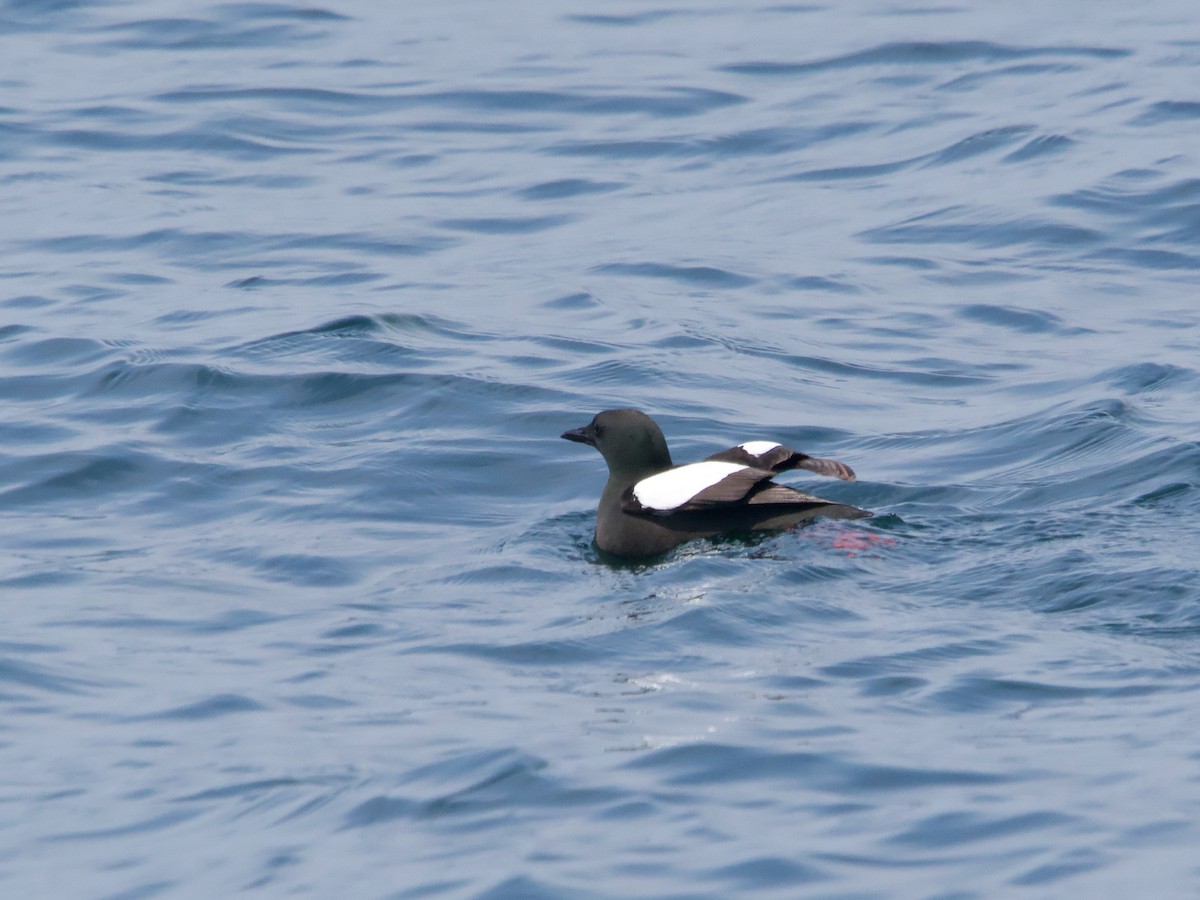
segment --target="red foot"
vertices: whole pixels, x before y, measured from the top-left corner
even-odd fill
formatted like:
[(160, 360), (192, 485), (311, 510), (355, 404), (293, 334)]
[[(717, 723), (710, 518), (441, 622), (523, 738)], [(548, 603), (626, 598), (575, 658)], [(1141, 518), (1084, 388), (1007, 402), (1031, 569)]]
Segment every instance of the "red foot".
[(871, 549), (876, 546), (892, 546), (895, 542), (893, 538), (857, 531), (845, 531), (834, 538), (832, 545), (834, 549), (847, 551), (846, 556), (856, 556), (858, 551), (863, 551)]

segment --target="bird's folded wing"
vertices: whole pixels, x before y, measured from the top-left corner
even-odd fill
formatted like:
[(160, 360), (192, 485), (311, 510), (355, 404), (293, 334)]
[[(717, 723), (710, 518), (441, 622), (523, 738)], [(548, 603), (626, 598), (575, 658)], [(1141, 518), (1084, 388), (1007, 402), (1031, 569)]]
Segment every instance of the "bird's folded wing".
[(795, 490), (789, 487), (771, 482), (765, 482), (747, 498), (744, 505), (750, 508), (760, 509), (767, 507), (781, 512), (809, 508), (828, 518), (851, 519), (871, 517), (871, 512), (849, 504), (840, 503)]
[(816, 458), (774, 442), (764, 441), (750, 441), (708, 457), (708, 461), (727, 461), (776, 473), (792, 469), (804, 469), (820, 475), (851, 481), (857, 480), (855, 474), (849, 466), (835, 460)]
[(775, 473), (768, 470), (740, 465), (732, 462), (709, 460), (674, 468), (642, 480), (630, 487), (620, 499), (623, 510), (630, 513), (646, 515), (659, 515), (751, 505), (776, 504), (818, 504), (830, 502), (769, 482)]

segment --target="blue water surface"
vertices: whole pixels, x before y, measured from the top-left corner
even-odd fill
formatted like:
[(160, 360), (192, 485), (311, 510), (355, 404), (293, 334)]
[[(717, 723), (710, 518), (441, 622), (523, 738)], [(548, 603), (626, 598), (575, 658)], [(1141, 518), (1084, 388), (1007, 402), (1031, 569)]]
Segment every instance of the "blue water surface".
[[(389, 898), (1196, 897), (1200, 882), (1200, 49), (1193, 3), (957, 3), (495, 2), (303, 4), (0, 0), (0, 788), (0, 896), (107, 898), (281, 896)], [(603, 460), (557, 435), (616, 405), (653, 414), (683, 462), (749, 439), (772, 439), (853, 465), (859, 482), (788, 481), (877, 514), (763, 538), (689, 543), (654, 565), (611, 565), (590, 544)]]

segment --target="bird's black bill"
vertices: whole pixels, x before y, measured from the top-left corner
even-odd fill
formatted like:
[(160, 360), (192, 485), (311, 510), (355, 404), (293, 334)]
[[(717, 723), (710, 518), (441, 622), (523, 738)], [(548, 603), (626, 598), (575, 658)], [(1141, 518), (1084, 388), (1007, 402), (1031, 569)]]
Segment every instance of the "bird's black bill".
[(595, 440), (590, 425), (566, 431), (561, 436), (563, 439), (595, 446)]

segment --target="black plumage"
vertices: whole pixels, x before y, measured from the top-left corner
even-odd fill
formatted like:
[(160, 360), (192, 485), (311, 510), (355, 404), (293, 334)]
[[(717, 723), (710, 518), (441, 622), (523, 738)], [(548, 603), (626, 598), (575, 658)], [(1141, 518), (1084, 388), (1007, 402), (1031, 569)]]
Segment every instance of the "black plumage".
[(853, 481), (854, 471), (840, 462), (816, 458), (769, 442), (751, 442), (717, 454), (700, 463), (675, 467), (661, 431), (652, 419), (636, 409), (602, 411), (586, 426), (565, 432), (562, 438), (595, 446), (608, 464), (609, 474), (597, 511), (595, 539), (600, 550), (624, 558), (644, 558), (659, 555), (688, 540), (725, 533), (792, 528), (815, 517), (858, 518), (872, 515), (866, 510), (816, 497), (773, 482), (775, 473), (796, 467)]

